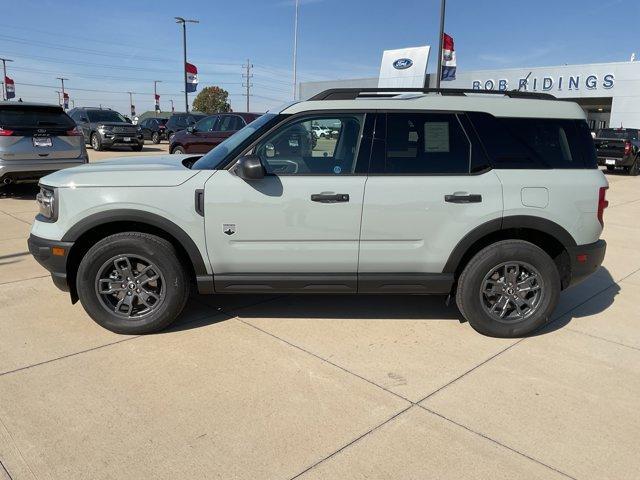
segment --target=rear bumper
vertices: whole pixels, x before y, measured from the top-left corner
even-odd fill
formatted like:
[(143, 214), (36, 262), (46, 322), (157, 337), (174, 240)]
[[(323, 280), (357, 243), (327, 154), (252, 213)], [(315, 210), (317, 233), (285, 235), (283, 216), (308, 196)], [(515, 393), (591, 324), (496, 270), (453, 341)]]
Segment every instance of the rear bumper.
[(0, 183), (8, 178), (15, 180), (20, 180), (31, 179), (36, 180), (48, 174), (62, 169), (69, 168), (85, 164), (88, 162), (88, 157), (85, 156), (72, 159), (57, 159), (53, 160), (35, 159), (20, 161), (12, 160), (11, 162), (0, 160)]
[(569, 253), (571, 264), (571, 280), (570, 285), (574, 285), (580, 282), (595, 272), (602, 265), (606, 250), (606, 242), (602, 239), (590, 244), (576, 246), (569, 249)]
[[(610, 166), (619, 167), (632, 166), (634, 159), (632, 156), (620, 157), (614, 157), (598, 156), (598, 165), (603, 166)], [(613, 163), (610, 162), (613, 161)]]
[[(29, 251), (38, 263), (50, 272), (54, 283), (61, 291), (69, 291), (67, 272), (67, 259), (74, 242), (67, 242), (45, 239), (31, 234), (27, 240)], [(53, 255), (52, 247), (57, 247), (63, 249), (64, 255)]]

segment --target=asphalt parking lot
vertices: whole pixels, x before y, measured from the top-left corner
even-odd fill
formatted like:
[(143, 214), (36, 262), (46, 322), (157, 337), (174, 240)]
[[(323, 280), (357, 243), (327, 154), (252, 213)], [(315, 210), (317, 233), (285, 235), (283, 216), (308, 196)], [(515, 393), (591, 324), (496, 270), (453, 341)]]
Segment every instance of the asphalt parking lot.
[[(187, 478), (290, 479), (400, 478), (405, 479), (519, 478), (640, 479), (638, 400), (640, 396), (640, 310), (636, 288), (640, 288), (640, 178), (608, 174), (611, 184), (604, 236), (609, 246), (604, 266), (588, 280), (564, 293), (551, 325), (541, 334), (517, 341), (482, 337), (461, 321), (456, 306), (445, 307), (443, 297), (408, 297), (194, 296), (178, 324), (168, 332), (142, 337), (116, 335), (99, 327), (53, 285), (46, 271), (28, 255), (26, 240), (36, 209), (33, 187), (15, 186), (0, 199), (0, 479), (165, 479)], [(92, 161), (134, 152), (90, 152)], [(145, 146), (144, 154), (157, 154), (167, 150), (167, 144)]]

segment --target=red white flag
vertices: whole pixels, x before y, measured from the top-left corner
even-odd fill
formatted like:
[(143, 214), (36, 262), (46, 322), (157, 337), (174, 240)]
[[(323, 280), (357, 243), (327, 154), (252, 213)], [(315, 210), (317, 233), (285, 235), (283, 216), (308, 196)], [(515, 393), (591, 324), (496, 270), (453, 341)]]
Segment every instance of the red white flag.
[(456, 79), (456, 56), (454, 48), (454, 41), (452, 37), (445, 33), (443, 35), (443, 50), (441, 53), (443, 62), (442, 65), (441, 80), (446, 81), (451, 81)]
[(7, 100), (15, 97), (15, 85), (14, 80), (7, 76), (4, 77), (4, 79), (6, 96)]
[(194, 64), (186, 63), (185, 68), (187, 80), (186, 81), (186, 90), (188, 93), (195, 92), (197, 88), (198, 81), (197, 68)]

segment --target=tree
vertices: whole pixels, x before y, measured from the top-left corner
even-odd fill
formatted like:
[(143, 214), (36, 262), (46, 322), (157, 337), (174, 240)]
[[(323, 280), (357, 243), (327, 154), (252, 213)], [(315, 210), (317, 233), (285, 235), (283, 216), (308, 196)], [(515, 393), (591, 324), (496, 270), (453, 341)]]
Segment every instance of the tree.
[(231, 107), (227, 100), (229, 95), (227, 91), (217, 86), (213, 86), (211, 87), (206, 87), (198, 94), (193, 102), (193, 109), (205, 113), (210, 114), (222, 112), (231, 112)]

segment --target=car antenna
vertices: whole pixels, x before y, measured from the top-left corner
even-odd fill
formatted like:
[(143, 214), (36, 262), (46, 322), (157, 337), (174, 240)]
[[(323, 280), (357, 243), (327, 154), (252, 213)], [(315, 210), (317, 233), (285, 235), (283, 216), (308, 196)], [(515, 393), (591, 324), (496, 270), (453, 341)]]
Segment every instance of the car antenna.
[(521, 91), (522, 86), (528, 84), (528, 80), (532, 73), (532, 71), (530, 71), (527, 75), (524, 80), (524, 82), (520, 82), (520, 84), (517, 90), (518, 92)]

